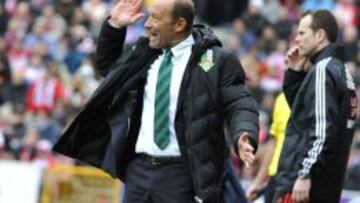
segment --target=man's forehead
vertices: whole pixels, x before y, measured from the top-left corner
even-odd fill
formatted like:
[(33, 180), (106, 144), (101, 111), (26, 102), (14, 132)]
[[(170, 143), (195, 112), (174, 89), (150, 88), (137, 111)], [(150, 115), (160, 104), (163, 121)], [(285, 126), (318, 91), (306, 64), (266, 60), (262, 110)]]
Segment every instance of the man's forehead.
[(299, 27), (305, 28), (310, 27), (310, 25), (312, 21), (312, 17), (310, 15), (306, 15), (308, 16), (303, 16), (305, 17), (301, 18), (299, 25)]
[(152, 10), (160, 10), (162, 12), (170, 11), (173, 7), (174, 3), (174, 0), (154, 0), (150, 5), (149, 9)]

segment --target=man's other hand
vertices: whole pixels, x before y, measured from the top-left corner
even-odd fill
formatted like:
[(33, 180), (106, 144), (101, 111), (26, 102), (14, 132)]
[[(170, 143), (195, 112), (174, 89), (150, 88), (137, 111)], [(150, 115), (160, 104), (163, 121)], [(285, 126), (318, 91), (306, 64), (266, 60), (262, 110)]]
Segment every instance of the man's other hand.
[(249, 137), (250, 135), (246, 132), (244, 132), (240, 137), (238, 141), (238, 149), (239, 149), (238, 153), (241, 160), (245, 163), (245, 167), (248, 168), (254, 163), (255, 159), (254, 153), (254, 149), (251, 145), (249, 141), (250, 138)]
[(250, 185), (250, 186), (246, 193), (246, 197), (249, 202), (252, 202), (256, 200), (259, 196), (260, 191), (264, 189), (264, 185), (262, 184), (260, 184), (255, 181)]
[(302, 179), (303, 178), (298, 178), (295, 183), (293, 188), (292, 195), (292, 200), (296, 203), (304, 203), (309, 202), (310, 191), (311, 185), (311, 180), (310, 178), (306, 178)]

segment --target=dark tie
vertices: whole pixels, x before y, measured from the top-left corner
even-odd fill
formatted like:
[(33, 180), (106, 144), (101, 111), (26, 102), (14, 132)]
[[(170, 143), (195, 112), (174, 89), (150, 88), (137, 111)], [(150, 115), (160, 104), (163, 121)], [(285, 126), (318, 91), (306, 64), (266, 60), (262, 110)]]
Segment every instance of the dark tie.
[(160, 66), (157, 79), (155, 99), (155, 104), (154, 127), (154, 141), (160, 149), (165, 149), (168, 144), (169, 144), (170, 140), (169, 136), (170, 136), (169, 112), (170, 96), (170, 89), (171, 77), (172, 65), (171, 61), (172, 55), (171, 51), (168, 48), (165, 52), (164, 57)]

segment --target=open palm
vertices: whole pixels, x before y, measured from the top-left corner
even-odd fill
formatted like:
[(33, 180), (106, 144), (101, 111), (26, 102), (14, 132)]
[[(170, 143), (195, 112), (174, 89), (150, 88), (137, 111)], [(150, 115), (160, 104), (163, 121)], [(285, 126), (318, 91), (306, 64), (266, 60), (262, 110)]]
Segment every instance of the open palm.
[(111, 19), (112, 23), (119, 27), (124, 27), (133, 24), (145, 15), (139, 10), (141, 10), (142, 0), (120, 0), (112, 10), (111, 12), (111, 16), (110, 21)]

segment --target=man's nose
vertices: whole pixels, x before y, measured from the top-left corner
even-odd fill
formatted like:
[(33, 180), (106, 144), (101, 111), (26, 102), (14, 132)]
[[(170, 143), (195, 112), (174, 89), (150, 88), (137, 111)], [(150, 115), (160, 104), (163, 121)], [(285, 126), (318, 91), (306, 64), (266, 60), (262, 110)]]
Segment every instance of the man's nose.
[(144, 27), (145, 25), (145, 28), (149, 29), (151, 27), (151, 23), (149, 17), (145, 22)]
[(298, 35), (297, 34), (294, 40), (295, 44), (299, 44), (300, 40)]

